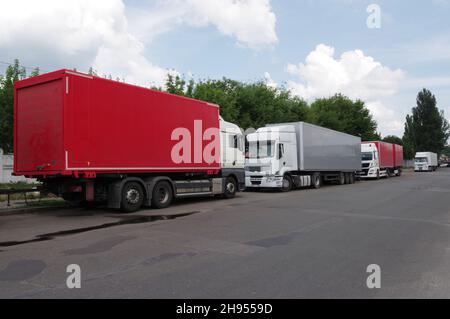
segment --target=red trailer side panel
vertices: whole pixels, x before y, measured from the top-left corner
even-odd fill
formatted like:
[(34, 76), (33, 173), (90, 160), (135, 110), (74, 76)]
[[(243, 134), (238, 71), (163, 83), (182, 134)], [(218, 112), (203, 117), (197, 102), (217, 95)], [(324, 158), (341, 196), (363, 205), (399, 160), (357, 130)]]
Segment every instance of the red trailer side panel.
[(368, 141), (366, 142), (362, 142), (366, 144), (372, 143), (376, 145), (379, 155), (379, 162), (380, 168), (393, 168), (394, 166), (394, 153), (393, 144), (385, 142), (379, 141)]
[(392, 144), (380, 141), (376, 142), (375, 142), (380, 155), (380, 168), (390, 168), (394, 167), (394, 153), (393, 149)]
[[(196, 157), (211, 141), (202, 136), (208, 128), (219, 131), (219, 109), (217, 105), (164, 93), (148, 89), (64, 70), (51, 73), (58, 79), (57, 84), (41, 84), (48, 81), (49, 74), (17, 82), (16, 89), (18, 96), (16, 111), (17, 158), (16, 173), (27, 173), (28, 175), (57, 174), (56, 170), (64, 174), (87, 171), (96, 173), (109, 172), (153, 172), (168, 171), (181, 172), (220, 170), (219, 151), (213, 163), (206, 162), (204, 156)], [(174, 162), (171, 155), (173, 147), (181, 140), (186, 141), (189, 160), (181, 163)], [(40, 97), (27, 104), (22, 104), (25, 98), (24, 93), (29, 87)], [(181, 130), (185, 135), (172, 138), (175, 129)], [(35, 168), (48, 162), (52, 164), (41, 169)], [(61, 96), (58, 103), (54, 96)], [(34, 116), (34, 125), (29, 125)], [(216, 142), (220, 150), (220, 141)]]
[(393, 144), (394, 152), (394, 163), (395, 167), (403, 167), (404, 160), (403, 155), (403, 146), (395, 144)]

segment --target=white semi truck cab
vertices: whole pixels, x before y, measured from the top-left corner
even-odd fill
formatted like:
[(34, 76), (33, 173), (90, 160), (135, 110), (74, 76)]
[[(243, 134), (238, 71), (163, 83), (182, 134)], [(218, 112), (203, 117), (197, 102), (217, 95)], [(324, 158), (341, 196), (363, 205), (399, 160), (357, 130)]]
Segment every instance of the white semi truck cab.
[(432, 152), (417, 152), (415, 156), (414, 163), (414, 168), (416, 172), (421, 171), (434, 171), (438, 168), (437, 154)]
[(380, 170), (379, 153), (377, 147), (375, 143), (362, 143), (361, 146), (362, 165), (362, 169), (364, 173), (361, 177), (372, 178), (379, 178), (387, 175), (387, 170)]
[[(296, 136), (295, 127), (288, 125), (285, 126), (265, 127), (259, 129), (254, 133), (247, 135), (247, 139), (248, 147), (246, 165), (246, 187), (279, 188), (283, 188), (283, 177), (285, 173), (294, 170), (297, 166)], [(284, 187), (289, 187), (287, 180)]]

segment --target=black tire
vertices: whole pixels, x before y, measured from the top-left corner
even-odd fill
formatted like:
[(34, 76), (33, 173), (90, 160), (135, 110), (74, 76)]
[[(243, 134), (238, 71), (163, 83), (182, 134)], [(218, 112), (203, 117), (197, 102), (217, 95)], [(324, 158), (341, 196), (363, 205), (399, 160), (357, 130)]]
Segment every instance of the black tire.
[(288, 175), (284, 175), (283, 178), (281, 190), (283, 192), (288, 192), (292, 190), (293, 184), (292, 178)]
[(321, 188), (322, 184), (322, 180), (320, 174), (321, 173), (314, 173), (311, 177), (311, 188), (316, 189), (317, 189)]
[(376, 179), (379, 180), (380, 178), (380, 172), (378, 169), (377, 172)]
[(136, 182), (127, 182), (122, 189), (121, 202), (121, 207), (123, 211), (128, 213), (137, 211), (142, 207), (144, 200), (145, 194), (143, 188), (140, 183)]
[(339, 179), (338, 181), (339, 185), (344, 185), (346, 182), (346, 174), (342, 173), (339, 174)]
[(350, 173), (349, 176), (349, 182), (350, 184), (354, 184), (355, 182), (355, 177), (353, 173)]
[(234, 177), (228, 176), (225, 183), (224, 195), (223, 193), (223, 198), (228, 199), (234, 198), (236, 194), (237, 190), (237, 183)]
[(161, 209), (169, 207), (173, 199), (173, 191), (171, 186), (169, 182), (167, 181), (159, 181), (154, 187), (152, 193), (152, 199), (151, 203), (153, 208)]

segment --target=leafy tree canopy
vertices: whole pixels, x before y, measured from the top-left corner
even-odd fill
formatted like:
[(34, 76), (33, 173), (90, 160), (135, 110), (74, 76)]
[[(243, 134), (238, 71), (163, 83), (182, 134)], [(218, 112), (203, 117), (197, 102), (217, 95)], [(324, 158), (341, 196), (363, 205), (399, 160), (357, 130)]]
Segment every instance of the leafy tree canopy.
[(365, 106), (364, 102), (360, 100), (353, 101), (349, 98), (341, 94), (336, 94), (334, 97), (319, 99), (312, 103), (308, 119), (312, 123), (356, 136), (360, 136), (363, 141), (373, 140), (377, 140), (381, 139), (380, 135), (376, 132), (377, 124), (368, 110)]
[(415, 152), (426, 151), (434, 152), (440, 155), (450, 136), (450, 127), (448, 122), (445, 118), (443, 111), (438, 109), (435, 96), (428, 89), (424, 89), (418, 93), (416, 101), (416, 107), (412, 107), (412, 114), (407, 116), (406, 119), (403, 140), (406, 147), (405, 153), (405, 157), (410, 158), (414, 157)]

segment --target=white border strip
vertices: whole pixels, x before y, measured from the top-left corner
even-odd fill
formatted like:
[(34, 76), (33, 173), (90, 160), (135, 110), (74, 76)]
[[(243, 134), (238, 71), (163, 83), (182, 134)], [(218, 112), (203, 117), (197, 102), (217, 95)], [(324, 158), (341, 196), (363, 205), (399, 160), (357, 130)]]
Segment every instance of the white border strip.
[(73, 167), (69, 167), (68, 162), (68, 151), (65, 151), (65, 162), (66, 170), (211, 170), (222, 169), (219, 167), (124, 167)]
[(66, 73), (69, 74), (78, 76), (87, 78), (92, 79), (93, 79), (93, 76), (82, 74), (70, 71), (67, 71), (66, 69)]

